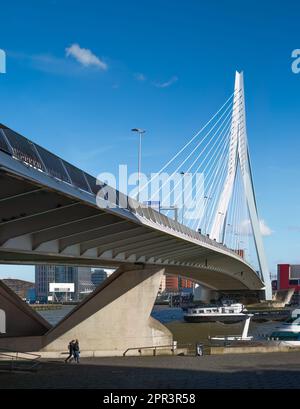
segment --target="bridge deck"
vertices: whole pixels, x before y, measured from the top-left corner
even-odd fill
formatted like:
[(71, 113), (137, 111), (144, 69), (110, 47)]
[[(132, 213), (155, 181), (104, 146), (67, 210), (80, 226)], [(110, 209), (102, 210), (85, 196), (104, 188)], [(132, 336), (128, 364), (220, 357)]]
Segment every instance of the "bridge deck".
[(235, 252), (152, 209), (141, 205), (119, 192), (114, 191), (115, 203), (109, 203), (103, 197), (98, 200), (102, 207), (98, 207), (96, 197), (102, 189), (111, 193), (112, 189), (104, 184), (97, 185), (95, 178), (49, 152), (1, 124), (0, 129), (0, 251), (2, 263), (65, 263), (83, 265), (102, 265), (117, 266), (123, 263), (139, 263), (164, 265), (167, 271), (183, 274), (204, 283), (212, 288), (225, 289), (261, 289), (264, 285), (253, 269)]

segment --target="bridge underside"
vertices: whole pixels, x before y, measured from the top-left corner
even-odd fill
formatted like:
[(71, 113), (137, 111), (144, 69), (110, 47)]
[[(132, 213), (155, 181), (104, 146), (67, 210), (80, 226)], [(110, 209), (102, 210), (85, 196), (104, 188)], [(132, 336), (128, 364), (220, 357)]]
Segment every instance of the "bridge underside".
[(141, 264), (164, 267), (166, 273), (180, 274), (193, 279), (213, 289), (227, 290), (244, 289), (259, 290), (264, 286), (256, 273), (239, 257), (217, 249), (205, 243), (201, 246), (193, 237), (181, 237), (171, 230), (153, 228), (154, 224), (143, 220), (132, 213), (118, 212), (114, 209), (100, 210), (96, 205), (95, 196), (85, 194), (72, 186), (65, 188), (64, 183), (51, 179), (52, 186), (46, 185), (45, 175), (15, 161), (22, 171), (39, 173), (40, 181), (0, 168), (0, 263), (23, 264), (63, 264), (117, 267), (125, 263), (129, 265)]
[[(104, 266), (117, 268), (113, 275), (89, 297), (85, 300), (59, 324), (42, 336), (30, 337), (23, 330), (17, 334), (8, 332), (0, 336), (0, 347), (35, 351), (40, 350), (53, 355), (64, 349), (69, 339), (80, 338), (82, 350), (94, 353), (121, 354), (128, 348), (171, 344), (172, 334), (150, 316), (163, 273), (179, 274), (196, 281), (214, 290), (235, 291), (260, 290), (265, 286), (255, 271), (237, 254), (218, 243), (148, 208), (97, 207), (95, 180), (85, 173), (48, 153), (47, 173), (28, 164), (29, 160), (18, 144), (13, 152), (21, 159), (0, 151), (0, 264), (65, 264), (81, 266)], [(67, 166), (70, 173), (69, 183), (53, 176), (53, 160), (57, 170), (59, 166)], [(8, 310), (8, 321), (22, 319), (3, 303)], [(0, 298), (0, 309), (4, 298)]]
[(137, 263), (164, 267), (167, 273), (180, 274), (194, 279), (214, 289), (262, 289), (262, 283), (255, 273), (241, 260), (198, 244), (191, 240), (184, 240), (171, 232), (157, 230), (143, 222), (132, 214), (118, 214), (112, 210), (100, 210), (96, 205), (95, 198), (89, 195), (89, 201), (78, 198), (78, 189), (69, 188), (75, 192), (66, 193), (25, 178), (15, 173), (0, 170), (0, 262), (15, 264), (63, 264), (116, 267), (125, 263), (133, 265)]

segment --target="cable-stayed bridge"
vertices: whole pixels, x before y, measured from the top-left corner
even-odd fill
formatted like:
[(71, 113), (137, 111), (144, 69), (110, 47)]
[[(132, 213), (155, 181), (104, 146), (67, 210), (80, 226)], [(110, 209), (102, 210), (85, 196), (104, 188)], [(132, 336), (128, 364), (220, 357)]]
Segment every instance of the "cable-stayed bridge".
[[(169, 271), (187, 275), (215, 289), (266, 289), (267, 298), (271, 297), (270, 281), (261, 236), (252, 180), (246, 130), (243, 76), (237, 72), (234, 93), (211, 120), (162, 169), (153, 179), (173, 166), (171, 176), (185, 165), (186, 173), (193, 174), (202, 172), (202, 203), (192, 218), (187, 219), (188, 209), (183, 205), (181, 223), (154, 209), (138, 203), (115, 191), (115, 207), (109, 206), (103, 198), (102, 210), (96, 204), (96, 194), (99, 202), (99, 189), (108, 192), (110, 188), (104, 184), (99, 186), (94, 178), (8, 128), (1, 125), (0, 139), (1, 198), (0, 243), (1, 263), (31, 263), (50, 262), (117, 266), (123, 263), (141, 263), (164, 266)], [(150, 199), (166, 200), (162, 195), (165, 186), (169, 181), (167, 177)], [(184, 187), (180, 189), (181, 196), (194, 193), (189, 188), (193, 181), (189, 178)], [(176, 183), (168, 190), (167, 199), (176, 193)], [(249, 253), (252, 240), (252, 259), (246, 260)], [(142, 186), (141, 195), (147, 187)], [(190, 203), (191, 196), (184, 203)]]
[[(267, 300), (272, 298), (270, 278), (263, 246), (252, 178), (247, 138), (243, 74), (236, 73), (235, 88), (233, 93), (210, 120), (148, 181), (139, 186), (140, 203), (123, 194), (5, 126), (0, 125), (0, 263), (36, 264), (41, 263), (119, 267), (116, 273), (81, 306), (40, 342), (52, 351), (63, 346), (59, 343), (67, 340), (63, 336), (77, 337), (73, 330), (86, 312), (84, 323), (97, 315), (100, 325), (111, 325), (103, 311), (109, 304), (116, 322), (124, 320), (124, 314), (131, 300), (130, 314), (136, 315), (131, 306), (147, 315), (136, 319), (146, 342), (163, 343), (171, 337), (159, 323), (148, 322), (162, 273), (179, 274), (195, 280), (212, 290), (263, 290)], [(173, 208), (179, 208), (179, 221), (142, 203), (144, 200), (173, 203)], [(127, 326), (122, 335), (129, 346), (132, 335), (125, 336)], [(168, 170), (167, 176), (157, 184), (155, 180)], [(108, 338), (102, 349), (108, 350), (112, 339)], [(191, 188), (194, 178), (198, 179), (196, 188)], [(173, 176), (179, 173), (183, 176), (178, 179)], [(140, 338), (135, 343), (139, 344)]]

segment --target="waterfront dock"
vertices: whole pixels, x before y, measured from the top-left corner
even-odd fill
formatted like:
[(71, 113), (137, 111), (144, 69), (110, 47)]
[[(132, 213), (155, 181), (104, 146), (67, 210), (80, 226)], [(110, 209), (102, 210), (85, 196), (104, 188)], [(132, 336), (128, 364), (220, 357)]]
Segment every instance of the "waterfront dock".
[(62, 309), (63, 305), (61, 304), (30, 304), (30, 305), (34, 310), (39, 311), (54, 310), (58, 310)]
[(194, 388), (198, 389), (207, 388), (238, 388), (293, 388), (298, 389), (300, 384), (300, 355), (298, 351), (290, 353), (258, 354), (246, 355), (237, 354), (231, 355), (217, 355), (194, 357), (179, 356), (175, 357), (127, 357), (82, 359), (80, 364), (64, 364), (63, 360), (41, 361), (40, 367), (36, 373), (23, 375), (19, 373), (0, 373), (0, 388), (73, 388), (75, 384), (77, 388), (116, 389), (134, 389), (153, 388), (164, 389), (170, 388), (185, 389)]

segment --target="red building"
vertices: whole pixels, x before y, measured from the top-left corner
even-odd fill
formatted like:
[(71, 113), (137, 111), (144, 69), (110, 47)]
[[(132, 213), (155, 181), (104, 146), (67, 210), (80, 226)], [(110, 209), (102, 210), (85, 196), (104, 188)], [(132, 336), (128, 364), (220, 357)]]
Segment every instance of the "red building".
[(235, 250), (234, 250), (238, 255), (244, 259), (245, 257), (245, 253), (244, 249), (237, 249)]
[(300, 265), (280, 264), (278, 264), (277, 269), (277, 288), (278, 290), (282, 290), (294, 288), (296, 292), (300, 293)]
[(173, 292), (177, 292), (184, 288), (193, 288), (194, 284), (193, 281), (177, 276), (166, 274), (165, 279), (165, 285), (164, 287), (166, 291)]
[(181, 288), (193, 288), (194, 283), (191, 280), (184, 278), (181, 277)]
[(178, 291), (179, 287), (179, 278), (180, 277), (167, 274), (166, 277), (166, 283), (165, 287), (167, 291), (176, 292)]

